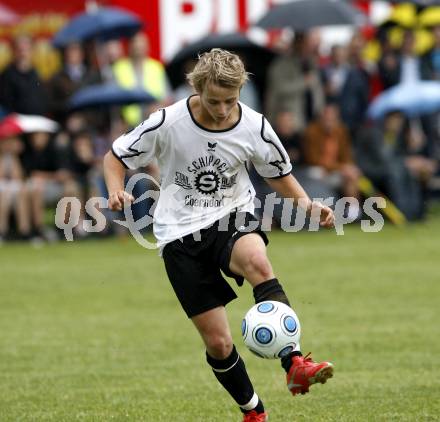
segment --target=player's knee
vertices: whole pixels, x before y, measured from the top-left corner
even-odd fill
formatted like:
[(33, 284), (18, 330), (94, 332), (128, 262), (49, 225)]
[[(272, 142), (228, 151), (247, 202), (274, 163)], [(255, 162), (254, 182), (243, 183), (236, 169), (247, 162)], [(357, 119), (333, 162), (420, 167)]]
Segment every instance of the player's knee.
[(247, 262), (245, 266), (245, 274), (252, 274), (257, 275), (264, 279), (268, 279), (272, 277), (272, 269), (269, 261), (264, 251), (259, 251), (257, 252), (253, 252), (249, 257)]
[(232, 350), (233, 346), (232, 337), (225, 335), (212, 335), (207, 339), (206, 344), (208, 354), (212, 357), (216, 359), (226, 359), (230, 354)]

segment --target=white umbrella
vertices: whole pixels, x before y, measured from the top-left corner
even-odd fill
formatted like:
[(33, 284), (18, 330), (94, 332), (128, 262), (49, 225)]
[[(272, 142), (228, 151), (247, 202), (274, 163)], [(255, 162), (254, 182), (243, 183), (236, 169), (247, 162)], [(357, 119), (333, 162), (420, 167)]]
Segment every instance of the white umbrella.
[(7, 116), (0, 121), (0, 133), (3, 133), (3, 128), (6, 133), (25, 133), (40, 132), (55, 133), (59, 127), (58, 123), (50, 119), (43, 116), (35, 115), (27, 115), (14, 113)]
[(0, 24), (5, 25), (11, 25), (16, 23), (20, 20), (20, 16), (11, 9), (8, 7), (0, 3)]

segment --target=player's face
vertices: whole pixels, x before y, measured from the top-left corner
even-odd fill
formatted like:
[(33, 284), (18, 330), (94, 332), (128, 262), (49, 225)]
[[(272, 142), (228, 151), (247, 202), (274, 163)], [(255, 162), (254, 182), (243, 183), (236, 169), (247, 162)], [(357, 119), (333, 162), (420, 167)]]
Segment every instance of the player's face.
[(231, 114), (236, 106), (239, 99), (239, 88), (234, 88), (224, 87), (214, 84), (207, 84), (204, 90), (200, 94), (200, 100), (202, 107), (216, 123), (226, 122), (231, 116)]

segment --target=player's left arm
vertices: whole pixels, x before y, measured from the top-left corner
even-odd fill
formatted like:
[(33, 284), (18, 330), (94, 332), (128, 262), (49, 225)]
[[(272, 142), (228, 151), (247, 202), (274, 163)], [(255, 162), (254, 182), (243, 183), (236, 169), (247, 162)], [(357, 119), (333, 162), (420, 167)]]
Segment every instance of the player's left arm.
[(317, 201), (312, 201), (298, 181), (291, 173), (287, 175), (279, 178), (265, 178), (265, 180), (271, 188), (277, 192), (283, 197), (292, 200), (295, 205), (305, 209), (308, 215), (314, 215), (319, 216), (321, 226), (329, 228), (334, 226), (335, 217), (332, 209)]

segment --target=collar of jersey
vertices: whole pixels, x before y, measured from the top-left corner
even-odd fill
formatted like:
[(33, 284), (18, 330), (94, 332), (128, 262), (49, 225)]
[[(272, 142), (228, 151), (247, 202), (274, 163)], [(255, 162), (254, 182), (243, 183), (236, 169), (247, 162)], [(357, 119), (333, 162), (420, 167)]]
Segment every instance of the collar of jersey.
[(190, 107), (190, 99), (198, 94), (194, 94), (187, 98), (187, 105), (188, 111), (192, 120), (196, 126), (205, 131), (216, 133), (226, 132), (231, 130), (235, 128), (240, 122), (242, 117), (242, 108), (239, 102), (237, 103), (239, 108), (239, 117), (236, 123), (232, 126), (228, 128), (224, 129), (215, 130), (206, 128), (196, 121)]

